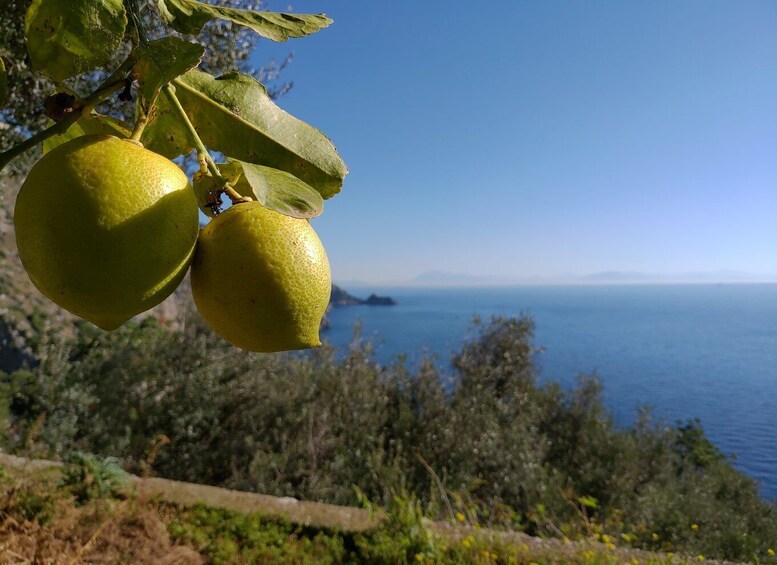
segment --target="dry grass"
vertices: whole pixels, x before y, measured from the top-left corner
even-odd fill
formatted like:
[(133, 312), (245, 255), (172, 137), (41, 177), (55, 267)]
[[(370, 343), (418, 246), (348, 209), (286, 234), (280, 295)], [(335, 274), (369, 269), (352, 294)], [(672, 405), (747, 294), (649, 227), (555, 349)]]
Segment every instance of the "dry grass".
[[(58, 486), (61, 475), (60, 466), (52, 462), (32, 461), (0, 454), (0, 565), (21, 564), (142, 564), (181, 565), (209, 563), (208, 543), (191, 546), (171, 539), (168, 526), (186, 514), (186, 507), (205, 502), (207, 507), (225, 509), (223, 520), (229, 520), (229, 512), (240, 514), (256, 513), (289, 521), (312, 532), (319, 530), (330, 536), (370, 535), (379, 522), (362, 510), (279, 498), (159, 479), (132, 481), (118, 498), (99, 498), (79, 506), (67, 490)], [(577, 563), (588, 565), (624, 563), (660, 564), (695, 563), (693, 558), (641, 551), (625, 547), (610, 547), (594, 542), (566, 542), (536, 538), (517, 532), (498, 531), (462, 525), (454, 526), (424, 520), (425, 524), (438, 538), (443, 546), (463, 548), (465, 563)], [(243, 562), (239, 552), (231, 559), (216, 562)], [(298, 547), (290, 548), (296, 557), (290, 557), (292, 563), (300, 556)]]
[(127, 507), (113, 509), (110, 516), (94, 508), (81, 510), (70, 507), (72, 511), (58, 515), (51, 525), (42, 525), (35, 521), (18, 520), (2, 511), (5, 517), (0, 527), (0, 564), (79, 564), (83, 563), (104, 564), (130, 563), (145, 564), (192, 565), (205, 563), (205, 559), (192, 548), (173, 544), (164, 523), (157, 513), (147, 508), (137, 513)]
[(123, 500), (99, 499), (79, 507), (66, 491), (56, 489), (60, 474), (56, 467), (37, 462), (22, 466), (2, 465), (5, 472), (0, 490), (0, 565), (21, 564), (47, 565), (52, 564), (141, 564), (196, 565), (205, 563), (203, 556), (190, 547), (175, 544), (171, 539), (164, 520), (163, 510), (136, 497), (129, 497)]

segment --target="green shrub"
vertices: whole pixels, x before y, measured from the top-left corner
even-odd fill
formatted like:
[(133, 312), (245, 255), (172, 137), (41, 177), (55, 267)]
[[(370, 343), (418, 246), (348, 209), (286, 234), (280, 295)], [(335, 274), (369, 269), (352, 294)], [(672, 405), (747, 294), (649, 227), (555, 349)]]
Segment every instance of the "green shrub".
[[(383, 518), (379, 527), (367, 532), (355, 535), (355, 544), (358, 562), (389, 565), (411, 563), (417, 561), (437, 563), (441, 561), (443, 554), (441, 547), (442, 543), (424, 524), (424, 512), (423, 505), (415, 496), (406, 493), (402, 495), (394, 495), (389, 504), (384, 507)], [(375, 508), (360, 491), (356, 491), (364, 507), (374, 514)]]
[(78, 452), (68, 454), (66, 465), (62, 468), (62, 475), (58, 487), (67, 489), (75, 498), (78, 503), (84, 503), (97, 498), (102, 498), (117, 494), (120, 488), (128, 483), (128, 476), (121, 467), (117, 459), (110, 457), (98, 458), (91, 455)]
[(258, 514), (248, 515), (201, 506), (186, 509), (179, 509), (167, 528), (174, 540), (191, 545), (208, 556), (215, 565), (238, 563), (336, 564), (345, 562), (346, 551), (341, 537), (321, 531), (297, 528), (284, 521), (267, 519)]
[(50, 493), (42, 493), (36, 492), (23, 488), (14, 494), (13, 498), (5, 510), (6, 512), (17, 515), (24, 520), (35, 521), (42, 525), (47, 524), (51, 521), (54, 515), (54, 500)]
[[(149, 319), (106, 334), (80, 324), (72, 336), (43, 335), (37, 348), (38, 365), (5, 378), (10, 418), (8, 441), (17, 452), (60, 458), (74, 451), (119, 457), (128, 470), (233, 488), (342, 504), (357, 504), (353, 485), (378, 504), (395, 505), (395, 493), (408, 493), (433, 516), (450, 518), (453, 505), (472, 522), (521, 528), (530, 533), (581, 538), (608, 535), (628, 545), (741, 560), (764, 554), (777, 537), (777, 511), (759, 498), (755, 483), (737, 471), (706, 437), (698, 422), (670, 424), (654, 421), (644, 409), (631, 429), (618, 429), (602, 403), (601, 386), (596, 377), (583, 376), (576, 387), (566, 390), (554, 384), (538, 384), (530, 318), (498, 318), (475, 325), (472, 337), (452, 359), (452, 374), (446, 379), (429, 360), (412, 371), (401, 360), (383, 367), (374, 361), (371, 345), (358, 337), (343, 355), (326, 346), (307, 354), (258, 355), (239, 352), (216, 339), (193, 314), (179, 330)], [(589, 507), (580, 500), (597, 501)]]

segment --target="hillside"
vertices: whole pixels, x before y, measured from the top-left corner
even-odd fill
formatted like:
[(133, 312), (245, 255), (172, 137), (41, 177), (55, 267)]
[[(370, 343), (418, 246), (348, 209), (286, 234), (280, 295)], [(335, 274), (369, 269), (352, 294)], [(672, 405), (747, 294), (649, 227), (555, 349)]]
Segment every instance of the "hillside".
[[(108, 334), (50, 308), (14, 270), (12, 239), (5, 237), (7, 327), (21, 328), (1, 350), (31, 357), (35, 362), (0, 378), (0, 449), (33, 458), (78, 461), (44, 483), (11, 476), (5, 484), (5, 522), (12, 562), (25, 562), (11, 538), (18, 534), (28, 541), (51, 538), (51, 547), (97, 563), (103, 534), (114, 531), (122, 552), (139, 544), (126, 541), (122, 528), (157, 531), (169, 551), (187, 545), (203, 559), (224, 563), (250, 561), (273, 545), (274, 561), (398, 563), (419, 560), (430, 562), (613, 562), (613, 552), (665, 552), (648, 562), (668, 561), (670, 553), (772, 563), (777, 535), (777, 510), (705, 435), (698, 421), (666, 423), (640, 411), (632, 427), (618, 427), (603, 403), (601, 383), (594, 377), (581, 377), (577, 385), (566, 388), (540, 378), (531, 318), (495, 318), (475, 324), (466, 342), (450, 357), (450, 379), (434, 364), (376, 363), (372, 343), (356, 339), (343, 354), (326, 345), (307, 354), (254, 355), (235, 350), (208, 330), (185, 299), (174, 317), (155, 316), (133, 321)], [(242, 514), (245, 500), (274, 500), (270, 506), (299, 511), (310, 506), (290, 498), (328, 503), (359, 519), (368, 498), (387, 519), (368, 531), (338, 523), (338, 530), (307, 520), (280, 523)], [(123, 471), (166, 478), (134, 483), (137, 493), (113, 492), (112, 477), (122, 476)], [(218, 502), (206, 497), (208, 507), (189, 507), (204, 493), (218, 493), (238, 504), (217, 511)], [(552, 552), (545, 556), (525, 551), (538, 536), (557, 540), (535, 545)], [(560, 546), (572, 555), (552, 553)], [(153, 490), (161, 499), (143, 498)]]
[(66, 465), (50, 461), (30, 460), (0, 454), (0, 509), (4, 518), (0, 526), (0, 563), (108, 563), (129, 562), (134, 564), (275, 563), (523, 563), (687, 563), (698, 558), (636, 550), (592, 539), (577, 541), (545, 540), (517, 532), (491, 530), (464, 523), (467, 518), (459, 514), (448, 523), (427, 521), (410, 500), (398, 501), (387, 513), (276, 497), (153, 478), (144, 479), (114, 472), (107, 460), (85, 459)]

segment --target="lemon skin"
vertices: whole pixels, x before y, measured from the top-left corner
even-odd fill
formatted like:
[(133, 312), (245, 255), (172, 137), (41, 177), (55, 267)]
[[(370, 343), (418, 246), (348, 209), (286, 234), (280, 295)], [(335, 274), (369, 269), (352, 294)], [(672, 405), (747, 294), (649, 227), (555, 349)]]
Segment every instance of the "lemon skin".
[(31, 170), (18, 195), (14, 213), (16, 239), (21, 262), (36, 287), (51, 300), (72, 313), (106, 330), (115, 329), (132, 317), (160, 303), (177, 287), (190, 264), (199, 228), (196, 198), (186, 176), (174, 163), (134, 142), (105, 135), (87, 135), (62, 144), (40, 159)]
[(203, 318), (218, 335), (241, 349), (258, 352), (269, 352), (309, 348), (320, 345), (319, 326), (327, 306), (331, 290), (331, 276), (327, 255), (317, 235), (307, 220), (297, 219), (269, 210), (256, 201), (234, 205), (214, 218), (201, 232), (192, 266), (191, 279), (194, 301)]

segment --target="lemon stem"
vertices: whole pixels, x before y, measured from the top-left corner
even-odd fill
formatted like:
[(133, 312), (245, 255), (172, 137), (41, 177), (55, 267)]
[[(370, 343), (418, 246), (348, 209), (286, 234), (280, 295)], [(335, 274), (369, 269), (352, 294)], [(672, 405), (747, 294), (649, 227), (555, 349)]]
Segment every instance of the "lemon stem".
[(149, 120), (149, 112), (142, 108), (142, 104), (138, 104), (138, 114), (133, 131), (129, 139), (139, 143), (143, 132)]
[(202, 164), (203, 160), (208, 170), (215, 178), (223, 180), (223, 189), (233, 204), (252, 201), (251, 198), (240, 195), (222, 176), (215, 162), (204, 144), (200, 138), (195, 128), (175, 93), (175, 89), (168, 83), (163, 87), (163, 91), (170, 101), (176, 112), (188, 131), (198, 153), (198, 159)]
[(76, 102), (73, 106), (71, 111), (65, 118), (46, 129), (39, 132), (4, 152), (0, 153), (0, 171), (14, 158), (41, 143), (52, 136), (63, 133), (87, 111), (89, 111), (101, 101), (120, 89), (124, 87), (125, 77), (116, 78), (118, 71), (111, 77), (92, 94), (86, 98)]
[(144, 27), (143, 27), (141, 19), (141, 8), (138, 0), (130, 0), (128, 7), (129, 9), (131, 31), (134, 32), (136, 43), (147, 44), (147, 39)]
[(156, 104), (159, 93), (158, 89), (154, 94), (151, 99), (146, 100), (142, 93), (138, 93), (137, 116), (133, 131), (129, 139), (136, 142), (140, 143), (140, 139), (145, 128), (149, 122), (150, 116)]

